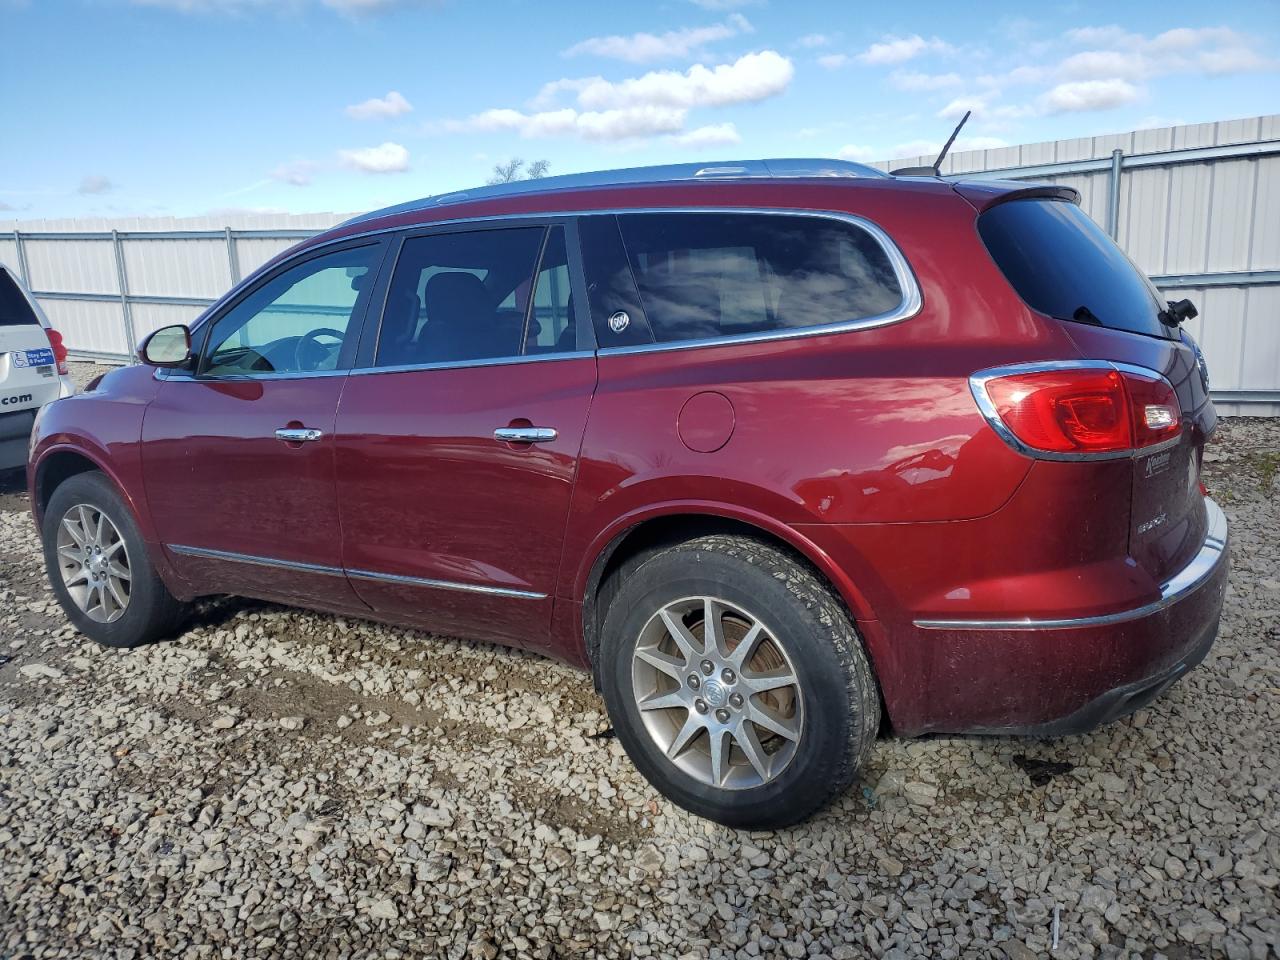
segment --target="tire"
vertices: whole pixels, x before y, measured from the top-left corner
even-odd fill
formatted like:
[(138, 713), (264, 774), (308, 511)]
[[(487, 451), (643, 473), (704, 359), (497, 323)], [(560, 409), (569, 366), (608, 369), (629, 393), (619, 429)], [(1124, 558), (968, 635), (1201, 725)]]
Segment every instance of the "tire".
[[(778, 828), (804, 820), (845, 791), (869, 756), (880, 724), (880, 699), (874, 676), (857, 632), (841, 601), (806, 567), (776, 547), (744, 537), (712, 534), (654, 553), (633, 568), (624, 564), (604, 618), (597, 670), (613, 728), (638, 770), (667, 798), (693, 814), (736, 828)], [(722, 624), (722, 641), (709, 652), (705, 640), (708, 621)], [(758, 623), (761, 640), (744, 654), (740, 648)], [(711, 746), (717, 733), (721, 743), (719, 766)], [(769, 728), (755, 722), (766, 709)]]
[[(46, 572), (55, 595), (76, 630), (105, 647), (134, 648), (172, 634), (187, 612), (187, 606), (173, 597), (160, 579), (129, 507), (104, 473), (93, 471), (74, 475), (55, 489), (43, 514), (42, 533)], [(99, 526), (99, 517), (105, 518), (107, 526)], [(97, 576), (98, 588), (90, 581)], [(63, 525), (70, 513), (70, 524)], [(95, 543), (99, 552), (92, 554)]]

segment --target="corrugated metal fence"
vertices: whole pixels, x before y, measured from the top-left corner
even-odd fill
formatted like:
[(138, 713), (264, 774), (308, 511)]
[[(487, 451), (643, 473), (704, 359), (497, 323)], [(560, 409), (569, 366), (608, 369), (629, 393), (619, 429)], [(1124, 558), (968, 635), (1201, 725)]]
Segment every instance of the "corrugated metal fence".
[[(1171, 298), (1193, 297), (1201, 316), (1187, 325), (1206, 351), (1213, 377), (1214, 394), (1222, 413), (1280, 415), (1280, 115), (951, 154), (944, 165), (944, 175), (1060, 182), (1080, 189), (1084, 209), (1109, 231)], [(189, 321), (233, 284), (292, 243), (346, 218), (340, 214), (239, 218), (233, 227), (214, 220), (165, 223), (74, 223), (15, 224), (13, 232), (0, 232), (0, 260), (17, 267), (77, 356), (124, 360), (140, 337), (164, 324)], [(875, 164), (884, 169), (932, 162), (932, 156)]]

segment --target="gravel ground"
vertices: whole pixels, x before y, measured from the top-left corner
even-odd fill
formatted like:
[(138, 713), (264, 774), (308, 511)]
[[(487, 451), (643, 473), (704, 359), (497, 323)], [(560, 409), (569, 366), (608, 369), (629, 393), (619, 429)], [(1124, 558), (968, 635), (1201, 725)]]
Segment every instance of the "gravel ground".
[(629, 766), (586, 675), (518, 652), (240, 600), (211, 602), (176, 640), (133, 652), (106, 652), (72, 634), (49, 595), (19, 480), (0, 477), (0, 957), (658, 957), (1039, 957), (1274, 957), (1280, 954), (1280, 544), (1280, 421), (1226, 420), (1209, 456), (1207, 481), (1232, 521), (1234, 564), (1220, 639), (1205, 663), (1150, 708), (1094, 734), (1052, 741), (958, 737), (880, 742), (861, 786), (808, 824), (777, 833), (739, 833), (694, 819), (668, 804)]

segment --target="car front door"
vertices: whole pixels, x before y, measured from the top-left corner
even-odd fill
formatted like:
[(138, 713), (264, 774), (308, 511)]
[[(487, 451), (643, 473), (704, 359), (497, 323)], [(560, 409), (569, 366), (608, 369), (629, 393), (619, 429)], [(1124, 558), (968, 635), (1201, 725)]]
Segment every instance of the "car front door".
[(203, 347), (194, 370), (166, 375), (144, 417), (142, 453), (147, 499), (157, 531), (177, 571), (204, 593), (229, 593), (299, 602), (331, 609), (363, 609), (341, 569), (341, 540), (334, 482), (334, 416), (357, 346), (366, 307), (387, 243), (380, 241), (327, 249), (284, 266), (256, 284), (196, 334)]
[(580, 445), (597, 377), (590, 321), (577, 320), (586, 298), (572, 295), (581, 285), (573, 223), (521, 221), (505, 226), (450, 228), (398, 240), (378, 338), (348, 381), (338, 407), (336, 458), (345, 568), (358, 595), (380, 614), (434, 630), (525, 646), (547, 643), (556, 578)]

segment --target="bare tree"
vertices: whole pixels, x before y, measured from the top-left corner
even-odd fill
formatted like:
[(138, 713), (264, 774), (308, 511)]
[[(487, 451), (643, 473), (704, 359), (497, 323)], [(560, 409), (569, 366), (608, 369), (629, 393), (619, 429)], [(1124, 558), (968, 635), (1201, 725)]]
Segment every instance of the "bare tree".
[(491, 184), (497, 184), (508, 183), (523, 179), (539, 179), (546, 175), (549, 165), (549, 161), (542, 159), (530, 163), (526, 169), (523, 159), (519, 158), (513, 158), (505, 163), (494, 164), (492, 175), (487, 182)]

